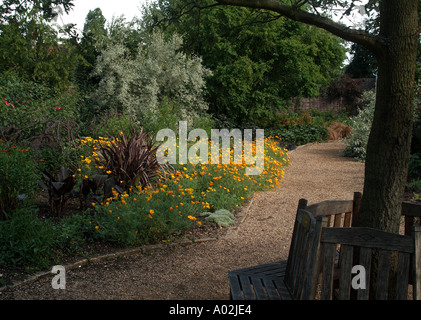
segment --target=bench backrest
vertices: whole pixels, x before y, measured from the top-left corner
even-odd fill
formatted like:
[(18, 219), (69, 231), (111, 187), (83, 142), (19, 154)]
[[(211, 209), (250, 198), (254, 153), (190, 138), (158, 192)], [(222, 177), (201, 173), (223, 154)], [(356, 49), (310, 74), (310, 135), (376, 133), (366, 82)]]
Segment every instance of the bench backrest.
[[(341, 265), (339, 271), (338, 299), (343, 299), (347, 300), (351, 298), (351, 291), (356, 288), (356, 298), (363, 300), (371, 298), (380, 300), (389, 299), (406, 300), (408, 296), (408, 281), (410, 273), (410, 257), (414, 255), (414, 299), (419, 299), (421, 258), (420, 253), (421, 246), (420, 237), (420, 227), (415, 227), (414, 237), (390, 233), (370, 228), (352, 227), (354, 228), (322, 228), (320, 240), (320, 250), (322, 257), (321, 299), (332, 299), (334, 290), (333, 284), (335, 268), (335, 261), (337, 257), (337, 246), (341, 244)], [(389, 271), (393, 269), (390, 257), (392, 252), (397, 252), (398, 261), (395, 271), (395, 297), (388, 297), (389, 277)], [(352, 270), (354, 266), (363, 266), (362, 273), (357, 276), (362, 277), (365, 272), (366, 277), (358, 280), (365, 281), (365, 290), (361, 282), (353, 288)], [(372, 257), (376, 257), (379, 272), (372, 272)], [(370, 292), (370, 276), (375, 278), (376, 288), (375, 292)]]
[(355, 192), (353, 200), (329, 200), (317, 203), (304, 207), (306, 210), (312, 213), (314, 217), (323, 216), (323, 227), (347, 227), (356, 226), (358, 218), (359, 210), (361, 202), (362, 196), (360, 192)]
[(403, 203), (402, 201), (402, 206), (401, 213), (404, 218), (404, 223), (405, 227), (404, 232), (405, 235), (411, 235), (412, 231), (417, 219), (419, 220), (421, 217), (421, 204), (413, 203), (404, 201)]
[(306, 300), (313, 299), (317, 280), (316, 275), (318, 252), (321, 228), (321, 218), (316, 219), (310, 212), (299, 208), (296, 216), (291, 244), (287, 264), (285, 278), (285, 283), (294, 299), (301, 300)]
[(308, 206), (308, 201), (305, 199), (300, 199), (298, 204), (297, 215), (295, 220), (286, 271), (285, 279), (285, 283), (294, 298), (301, 300), (313, 299), (316, 294), (319, 268), (319, 244), (321, 228), (326, 226), (347, 227), (351, 226), (354, 213), (357, 217), (361, 198), (361, 193), (355, 191), (353, 200), (332, 200), (320, 202)]

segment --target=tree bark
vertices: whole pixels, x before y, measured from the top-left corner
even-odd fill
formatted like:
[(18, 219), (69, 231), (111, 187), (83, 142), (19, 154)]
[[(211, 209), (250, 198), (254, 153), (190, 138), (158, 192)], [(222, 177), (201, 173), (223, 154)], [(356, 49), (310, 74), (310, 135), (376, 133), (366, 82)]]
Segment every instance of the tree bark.
[(415, 88), (415, 70), (419, 31), (418, 26), (418, 0), (386, 0), (380, 2), (380, 36), (385, 44), (376, 56), (378, 63), (378, 75), (375, 112), (367, 149), (364, 189), (359, 221), (359, 225), (372, 227), (395, 233), (399, 231), (401, 204), (406, 183), (412, 133), (414, 92)]
[(264, 9), (273, 11), (293, 20), (320, 27), (344, 39), (361, 45), (373, 52), (378, 62), (378, 75), (375, 113), (368, 144), (365, 171), (364, 189), (359, 218), (359, 225), (376, 228), (390, 232), (398, 232), (401, 212), (401, 204), (406, 183), (412, 132), (414, 91), (415, 87), (415, 67), (419, 35), (418, 16), (418, 0), (379, 0), (380, 8), (380, 34), (376, 36), (360, 30), (353, 30), (324, 17), (301, 10), (284, 4), (277, 0), (215, 0), (221, 4)]

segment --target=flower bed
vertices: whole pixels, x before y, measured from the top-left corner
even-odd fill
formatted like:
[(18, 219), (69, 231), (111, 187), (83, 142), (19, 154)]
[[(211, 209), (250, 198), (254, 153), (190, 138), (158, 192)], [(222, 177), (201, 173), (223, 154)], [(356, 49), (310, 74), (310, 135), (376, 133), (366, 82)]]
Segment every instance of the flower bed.
[[(251, 176), (245, 174), (246, 164), (220, 164), (210, 165), (198, 164), (174, 165), (170, 168), (158, 170), (153, 185), (129, 187), (122, 192), (113, 189), (111, 197), (106, 198), (102, 201), (91, 203), (95, 213), (90, 223), (96, 237), (124, 245), (132, 245), (142, 243), (153, 243), (159, 241), (167, 241), (173, 236), (193, 227), (200, 227), (202, 221), (198, 218), (202, 212), (223, 209), (233, 210), (242, 205), (254, 192), (271, 189), (280, 183), (284, 174), (284, 167), (290, 162), (285, 150), (279, 147), (279, 140), (268, 137), (265, 141), (265, 169), (261, 175)], [(104, 138), (96, 139), (87, 138), (81, 143), (91, 145), (94, 149), (93, 154), (84, 159), (85, 167), (77, 174), (81, 179), (88, 175), (83, 171), (92, 172), (93, 168), (97, 170), (105, 170), (104, 174), (113, 174), (104, 166), (98, 166), (99, 161), (99, 145), (111, 143)]]
[[(61, 170), (57, 176), (43, 174), (35, 175), (38, 179), (44, 178), (41, 189), (37, 189), (37, 194), (43, 194), (44, 204), (37, 202), (25, 202), (7, 215), (7, 219), (0, 221), (0, 271), (23, 269), (31, 272), (36, 270), (48, 268), (53, 262), (57, 264), (63, 259), (76, 254), (84, 254), (84, 248), (101, 243), (123, 247), (166, 242), (214, 222), (209, 222), (201, 214), (205, 212), (213, 212), (223, 209), (233, 212), (244, 204), (254, 192), (268, 190), (276, 187), (282, 180), (285, 168), (289, 163), (289, 157), (285, 150), (281, 148), (279, 139), (270, 137), (265, 140), (265, 162), (262, 174), (253, 176), (245, 174), (246, 164), (196, 164), (174, 165), (157, 169), (145, 183), (132, 186), (116, 179), (115, 174), (103, 161), (100, 146), (112, 146), (119, 140), (102, 138), (95, 139), (87, 137), (81, 141), (77, 151), (81, 160), (78, 168)], [(107, 181), (113, 181), (111, 190), (109, 195), (105, 186)], [(5, 153), (9, 156), (10, 149), (3, 147)], [(9, 173), (19, 176), (19, 171), (15, 171)], [(56, 211), (58, 205), (62, 209)]]

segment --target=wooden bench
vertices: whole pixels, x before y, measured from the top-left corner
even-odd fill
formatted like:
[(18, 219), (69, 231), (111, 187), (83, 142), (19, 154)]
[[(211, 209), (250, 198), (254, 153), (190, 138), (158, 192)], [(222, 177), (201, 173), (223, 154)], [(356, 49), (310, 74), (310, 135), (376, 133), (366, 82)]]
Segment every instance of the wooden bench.
[[(361, 300), (372, 299), (383, 300), (387, 299), (406, 300), (408, 296), (408, 283), (411, 272), (414, 279), (413, 296), (416, 300), (420, 299), (421, 247), (421, 226), (415, 226), (412, 236), (407, 236), (385, 232), (376, 229), (356, 227), (348, 228), (322, 228), (320, 240), (320, 252), (323, 260), (321, 264), (321, 299), (341, 299), (350, 300), (354, 291), (354, 297)], [(365, 289), (360, 287), (352, 288), (352, 268), (357, 265), (364, 267), (366, 277), (361, 281), (365, 281)], [(337, 248), (340, 244), (341, 248), (341, 260), (338, 279), (339, 284), (335, 286), (335, 268), (337, 268)], [(392, 297), (388, 296), (389, 283), (389, 270), (395, 275), (394, 288), (391, 292), (396, 294)], [(371, 262), (375, 256), (377, 260), (379, 272), (371, 272)], [(392, 252), (397, 252), (397, 266), (393, 270), (390, 262), (396, 260), (390, 259)], [(375, 293), (370, 291), (370, 279), (373, 275), (375, 279), (376, 287)], [(410, 267), (412, 257), (413, 269)]]
[(421, 219), (421, 204), (404, 201), (402, 204), (401, 214), (402, 214), (404, 221), (404, 234), (410, 236), (412, 233), (413, 228), (415, 224), (419, 224), (419, 220)]
[(314, 295), (314, 281), (313, 276), (316, 270), (317, 252), (319, 242), (321, 227), (321, 217), (317, 221), (311, 213), (299, 208), (297, 212), (289, 256), (287, 260), (231, 271), (228, 274), (230, 285), (231, 298), (235, 300), (280, 300), (303, 299), (312, 299)]
[[(313, 299), (316, 295), (318, 280), (324, 264), (324, 254), (319, 252), (319, 243), (316, 239), (321, 233), (321, 228), (346, 228), (358, 226), (358, 218), (362, 195), (356, 191), (353, 200), (328, 200), (307, 206), (307, 199), (300, 199), (298, 206), (296, 219), (293, 232), (288, 260), (281, 261), (230, 271), (229, 276), (231, 298), (235, 300), (270, 299)], [(416, 206), (408, 203), (402, 203), (402, 214), (405, 220), (405, 233), (410, 235), (416, 217), (421, 217), (421, 205)], [(335, 252), (335, 265), (333, 269), (332, 288), (336, 291), (339, 287), (340, 267), (343, 259), (342, 246), (337, 244)], [(302, 225), (301, 215), (308, 216), (315, 229), (311, 231)], [(309, 248), (310, 242), (312, 247), (318, 248), (311, 254), (302, 248)], [(412, 283), (413, 272), (409, 271), (409, 283)], [(414, 264), (410, 262), (411, 270)], [(312, 265), (318, 265), (314, 269)], [(304, 274), (303, 270), (308, 270)]]
[[(288, 260), (281, 261), (230, 271), (228, 275), (229, 278), (231, 298), (235, 300), (252, 300), (257, 299), (261, 300), (284, 299), (314, 299), (316, 289), (315, 280), (303, 275), (303, 268), (313, 268), (317, 263), (317, 250), (312, 253), (314, 254), (311, 258), (303, 254), (303, 248), (307, 248), (311, 244), (318, 247), (318, 237), (322, 226), (336, 226), (347, 227), (351, 225), (354, 214), (359, 208), (361, 197), (361, 193), (355, 192), (353, 200), (332, 200), (320, 202), (309, 206), (307, 199), (300, 199), (298, 204), (297, 215), (294, 226), (289, 253)], [(302, 216), (309, 216), (303, 220), (309, 219), (314, 230), (302, 225)], [(313, 269), (306, 273), (307, 276), (309, 272), (314, 273)]]
[(359, 211), (361, 203), (362, 195), (360, 192), (355, 192), (353, 200), (329, 200), (316, 203), (311, 205), (307, 205), (307, 200), (304, 199), (300, 200), (299, 206), (304, 206), (303, 208), (308, 211), (312, 213), (314, 217), (323, 217), (322, 221), (323, 227), (347, 227), (356, 226), (358, 222)]

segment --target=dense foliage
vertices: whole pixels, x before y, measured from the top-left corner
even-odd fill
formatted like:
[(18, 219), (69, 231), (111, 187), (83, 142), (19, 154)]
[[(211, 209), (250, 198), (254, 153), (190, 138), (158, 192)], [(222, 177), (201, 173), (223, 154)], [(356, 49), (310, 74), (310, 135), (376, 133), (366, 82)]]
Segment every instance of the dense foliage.
[[(77, 35), (71, 25), (58, 28), (53, 21), (58, 3), (69, 11), (72, 1), (27, 1), (7, 0), (1, 9), (0, 40), (0, 268), (25, 268), (29, 271), (46, 267), (66, 255), (84, 252), (86, 243), (106, 242), (121, 246), (166, 242), (182, 235), (184, 231), (214, 220), (221, 223), (232, 216), (225, 213), (241, 206), (254, 192), (275, 188), (282, 180), (289, 157), (281, 145), (286, 141), (297, 144), (327, 140), (327, 125), (339, 116), (332, 113), (292, 112), (286, 107), (292, 97), (314, 96), (339, 73), (344, 54), (340, 41), (324, 32), (279, 18), (245, 9), (195, 8), (173, 20), (176, 7), (185, 5), (183, 1), (158, 2), (147, 8), (142, 19), (128, 22), (122, 18), (106, 21), (99, 8), (89, 12), (82, 34)], [(188, 120), (189, 129), (200, 128), (208, 132), (214, 127), (265, 128), (265, 168), (260, 176), (246, 176), (244, 165), (177, 164), (167, 168), (156, 163), (155, 153), (157, 145), (153, 138), (160, 129), (169, 128), (178, 133), (178, 120)], [(225, 214), (215, 219), (215, 213)], [(174, 23), (166, 23), (171, 16)]]
[(180, 106), (179, 113), (179, 120), (186, 120), (191, 117), (196, 117), (204, 113), (208, 107), (203, 98), (202, 92), (205, 85), (205, 79), (211, 72), (203, 67), (200, 58), (192, 56), (188, 56), (180, 51), (182, 44), (182, 37), (173, 34), (167, 41), (160, 32), (154, 32), (149, 38), (147, 43), (140, 43), (133, 57), (129, 52), (129, 48), (123, 43), (116, 43), (102, 51), (99, 56), (93, 74), (101, 79), (95, 93), (100, 99), (101, 104), (113, 107), (117, 110), (133, 117), (137, 123), (142, 124), (156, 120), (160, 105), (167, 100)]
[(346, 139), (347, 146), (344, 152), (346, 156), (353, 157), (361, 161), (364, 161), (366, 156), (366, 150), (369, 136), (373, 119), (375, 101), (375, 97), (373, 92), (367, 92), (364, 96), (361, 104), (361, 108), (356, 116), (352, 118), (350, 124), (353, 129), (351, 136)]
[(245, 127), (250, 123), (275, 116), (275, 110), (290, 103), (290, 98), (303, 96), (310, 97), (316, 96), (321, 88), (340, 73), (345, 51), (338, 38), (316, 28), (307, 26), (263, 12), (244, 8), (228, 7), (212, 7), (212, 1), (202, 1), (199, 6), (184, 0), (173, 0), (169, 1), (157, 1), (146, 8), (142, 21), (144, 30), (164, 29), (167, 34), (177, 32), (183, 35), (185, 40), (184, 47), (186, 51), (201, 56), (204, 65), (213, 72), (207, 83), (207, 97), (211, 113), (219, 118), (229, 117), (237, 127)]

